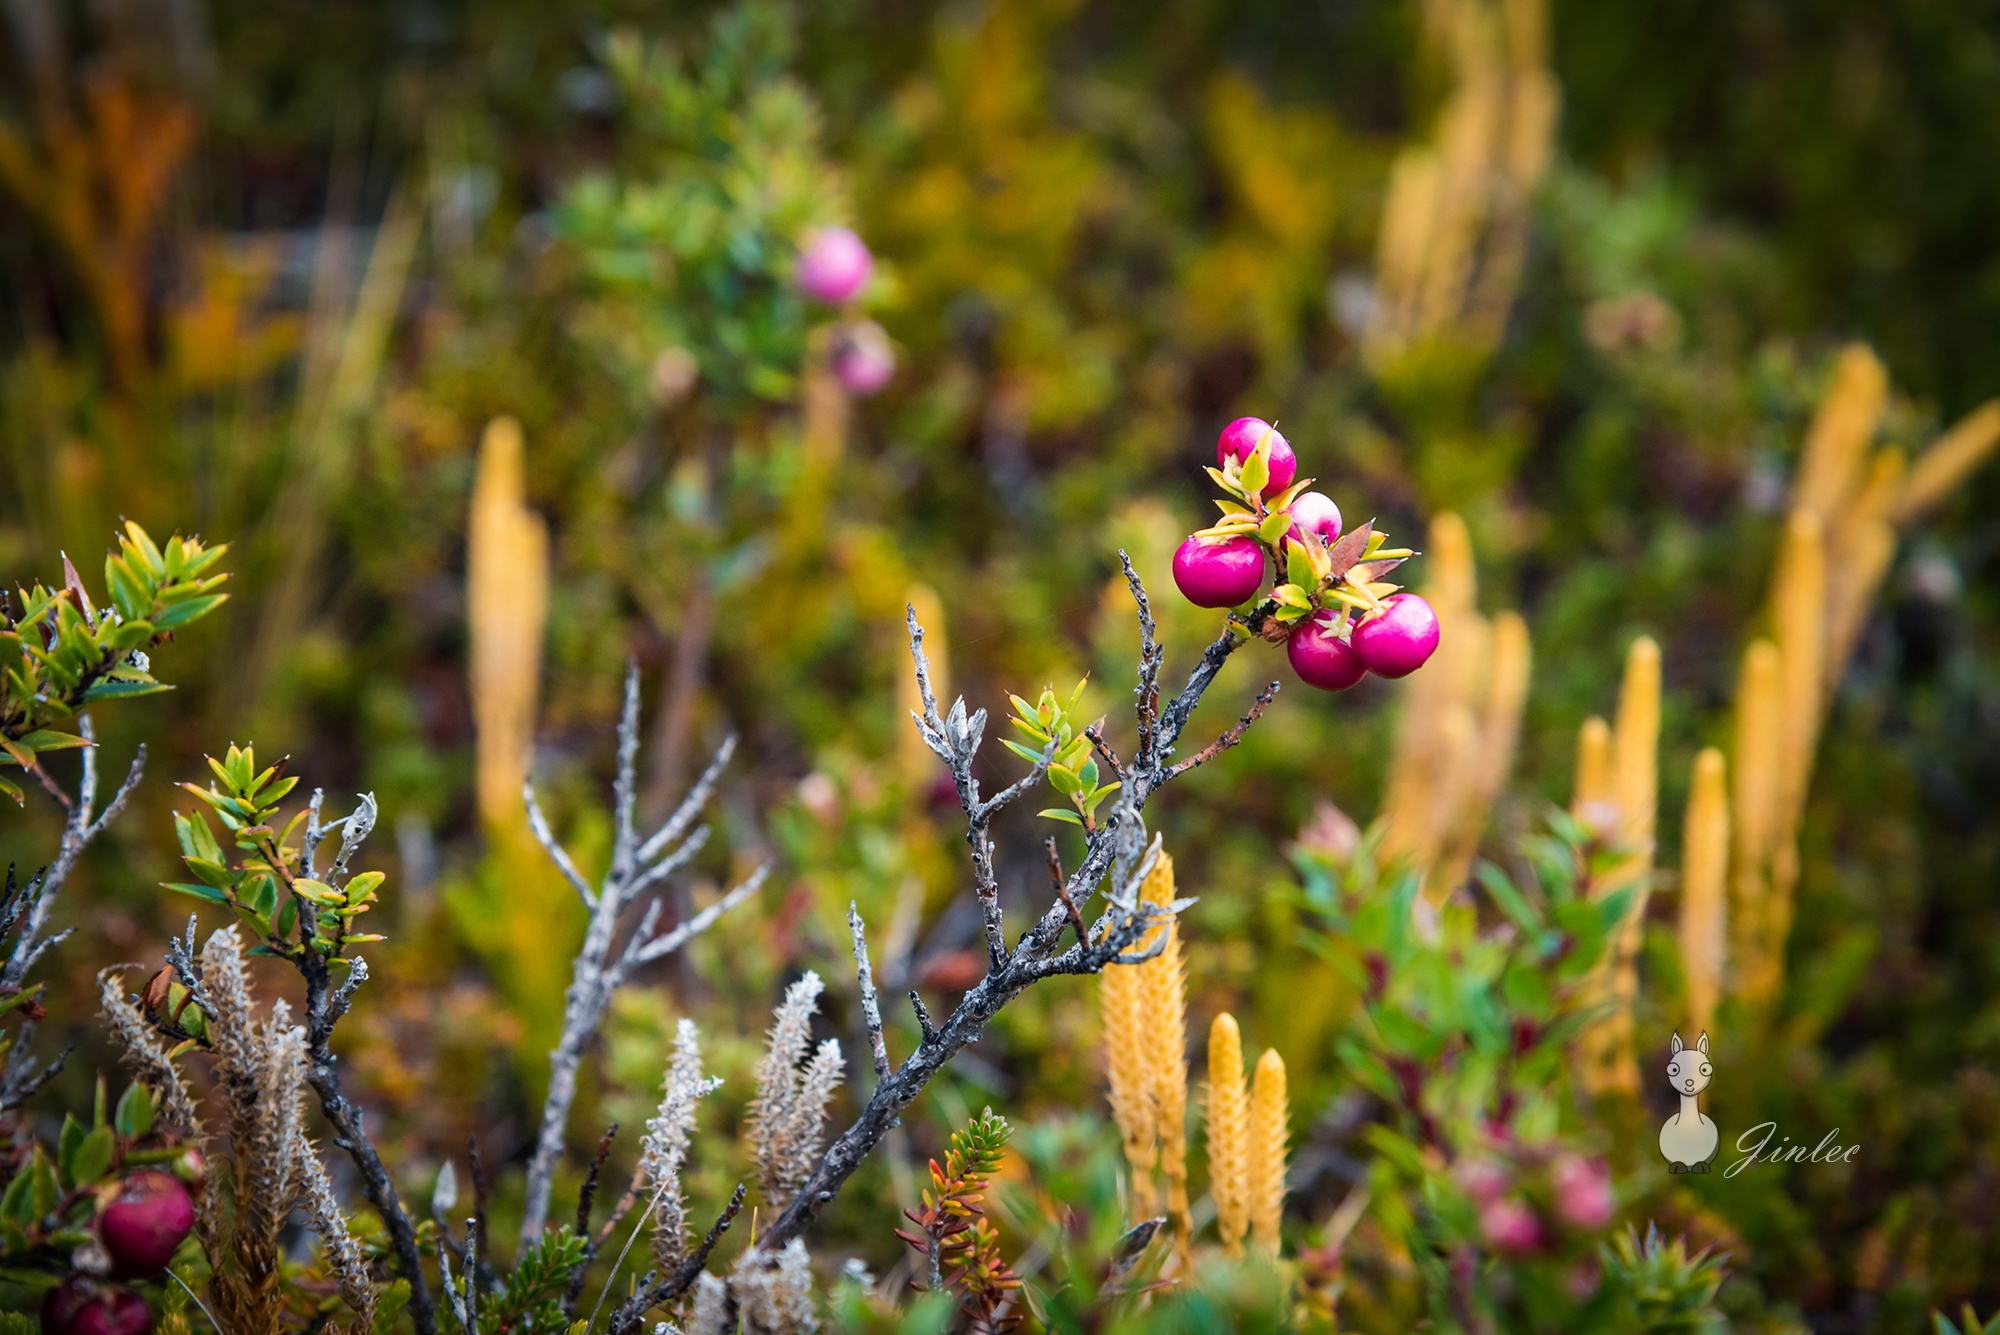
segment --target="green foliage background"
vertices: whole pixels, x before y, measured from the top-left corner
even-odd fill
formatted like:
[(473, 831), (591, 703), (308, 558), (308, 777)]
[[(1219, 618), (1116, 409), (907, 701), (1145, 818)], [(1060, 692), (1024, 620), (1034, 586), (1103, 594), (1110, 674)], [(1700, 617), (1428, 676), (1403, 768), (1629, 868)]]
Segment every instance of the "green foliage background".
[[(1480, 555), (1483, 605), (1528, 615), (1537, 662), (1516, 786), (1496, 828), (1525, 830), (1538, 798), (1566, 798), (1576, 722), (1608, 707), (1625, 645), (1643, 631), (1664, 645), (1662, 863), (1674, 866), (1687, 772), (1700, 745), (1724, 742), (1738, 656), (1764, 596), (1779, 519), (1758, 497), (1786, 476), (1837, 343), (1872, 342), (1900, 392), (1887, 432), (1915, 445), (2000, 388), (2000, 201), (1991, 171), (2000, 27), (1977, 7), (1851, 4), (1553, 5), (1562, 130), (1508, 337), (1471, 386), (1446, 374), (1386, 385), (1364, 372), (1333, 284), (1369, 270), (1391, 154), (1426, 134), (1448, 82), (1407, 4), (831, 3), (806, 7), (771, 59), (799, 80), (772, 133), (819, 138), (833, 167), (806, 211), (850, 219), (884, 264), (868, 302), (902, 356), (892, 388), (859, 405), (843, 451), (816, 456), (769, 378), (724, 376), (678, 407), (651, 398), (651, 351), (666, 336), (715, 340), (715, 312), (659, 274), (594, 267), (585, 171), (673, 181), (676, 158), (613, 77), (625, 31), (699, 48), (710, 14), (660, 4), (215, 4), (192, 34), (144, 4), (95, 27), (56, 7), (61, 50), (15, 27), (3, 114), (26, 134), (108, 72), (191, 113), (200, 127), (146, 233), (145, 361), (121, 367), (75, 264), (32, 207), (0, 211), (0, 574), (51, 582), (58, 547), (89, 571), (119, 516), (231, 544), (232, 602), (175, 646), (177, 693), (104, 719), (110, 768), (148, 740), (151, 779), (78, 878), (43, 1040), (85, 1043), (51, 1108), (83, 1098), (96, 1062), (87, 979), (110, 959), (153, 958), (179, 912), (152, 888), (174, 874), (169, 781), (197, 777), (200, 755), (249, 739), (329, 791), (374, 790), (400, 841), (378, 915), (401, 929), (352, 1056), (410, 1183), (476, 1132), (512, 1152), (525, 1137), (528, 1066), (502, 1057), (531, 1018), (489, 1005), (492, 969), (435, 906), (479, 872), (464, 631), (464, 520), (479, 427), (502, 412), (525, 424), (531, 502), (551, 523), (555, 567), (539, 760), (563, 828), (597, 840), (622, 659), (637, 654), (653, 707), (697, 581), (718, 603), (695, 739), (745, 738), (697, 895), (767, 848), (782, 859), (762, 913), (732, 920), (617, 1013), (598, 1103), (634, 1126), (682, 1008), (727, 1042), (754, 1032), (786, 972), (840, 958), (847, 900), (884, 924), (906, 883), (921, 889), (924, 940), (954, 946), (964, 883), (955, 833), (902, 735), (903, 599), (918, 580), (942, 596), (953, 689), (986, 706), (1091, 672), (1083, 717), (1122, 716), (1133, 637), (1112, 554), (1127, 547), (1159, 597), (1165, 638), (1183, 664), (1213, 626), (1170, 594), (1167, 559), (1206, 506), (1198, 465), (1238, 412), (1275, 418), (1344, 511), (1414, 541), (1437, 508), (1465, 512)], [(1830, 717), (1805, 828), (1805, 865), (1778, 1046), (1717, 1079), (1718, 1119), (1840, 1129), (1867, 1167), (1846, 1176), (1795, 1168), (1664, 1193), (1634, 1178), (1668, 1223), (1726, 1247), (1760, 1294), (1828, 1329), (1902, 1329), (1932, 1304), (1996, 1301), (2000, 1094), (2000, 832), (1991, 797), (2000, 769), (2000, 470), (1987, 469), (1905, 544)], [(1341, 1195), (1335, 1100), (1351, 1088), (1332, 1051), (1355, 995), (1302, 944), (1285, 846), (1323, 797), (1364, 819), (1376, 810), (1396, 694), (1378, 684), (1320, 697), (1248, 652), (1231, 663), (1197, 727), (1216, 728), (1271, 675), (1288, 687), (1244, 745), (1187, 780), (1159, 817), (1188, 892), (1196, 1032), (1226, 1006), (1289, 1063), (1297, 1128), (1326, 1164), (1295, 1210), (1304, 1238)], [(213, 253), (272, 257), (252, 325), (281, 332), (308, 312), (316, 245), (370, 246), (384, 217), (424, 220), (370, 371), (344, 399), (289, 355), (211, 375), (175, 341)], [(1024, 1000), (939, 1095), (941, 1114), (991, 1101), (1019, 1124), (1100, 1096), (1088, 988), (1063, 983)], [(1646, 290), (1673, 307), (1681, 339), (1627, 357), (1601, 354), (1580, 332), (1589, 305)], [(831, 1221), (843, 1244), (887, 1264), (890, 1177), (883, 1166)], [(0, 831), (6, 857), (37, 866), (55, 846), (55, 815), (33, 795)], [(1017, 813), (1006, 832), (1008, 894), (1037, 894), (1041, 825)], [(1641, 1051), (1663, 1044), (1677, 985), (1668, 949), (1648, 978)], [(628, 320), (635, 281), (682, 321), (675, 335)], [(701, 1163), (695, 1198), (719, 1201), (739, 1166)], [(1646, 1134), (1610, 1149), (1623, 1173), (1651, 1172)], [(740, 1094), (751, 1048), (714, 1060)]]

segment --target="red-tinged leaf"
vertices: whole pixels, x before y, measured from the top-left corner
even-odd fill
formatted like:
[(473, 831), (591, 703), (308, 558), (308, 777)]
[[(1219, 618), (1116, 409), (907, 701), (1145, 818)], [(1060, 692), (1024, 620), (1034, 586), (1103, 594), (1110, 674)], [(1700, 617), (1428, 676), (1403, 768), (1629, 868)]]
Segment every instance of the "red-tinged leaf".
[(1331, 567), (1330, 574), (1333, 579), (1342, 578), (1360, 560), (1372, 531), (1372, 519), (1363, 523), (1344, 535), (1328, 549), (1328, 556)]

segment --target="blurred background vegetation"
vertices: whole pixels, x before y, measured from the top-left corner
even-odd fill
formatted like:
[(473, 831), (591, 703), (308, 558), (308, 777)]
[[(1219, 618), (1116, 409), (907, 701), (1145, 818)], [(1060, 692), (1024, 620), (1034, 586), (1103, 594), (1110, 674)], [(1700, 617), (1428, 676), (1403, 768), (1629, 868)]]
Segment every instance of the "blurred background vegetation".
[[(249, 739), (331, 793), (375, 792), (396, 842), (384, 899), (394, 945), (345, 1039), (408, 1195), (477, 1133), (490, 1164), (526, 1155), (581, 908), (523, 839), (509, 736), (531, 728), (535, 773), (572, 848), (600, 848), (622, 661), (640, 662), (650, 721), (646, 808), (664, 811), (728, 731), (744, 740), (684, 915), (768, 854), (780, 864), (765, 895), (622, 999), (572, 1134), (643, 1119), (677, 1014), (701, 1015), (735, 1091), (784, 978), (840, 958), (849, 899), (888, 931), (889, 984), (960, 992), (981, 967), (942, 771), (909, 730), (905, 601), (916, 603), (953, 690), (988, 706), (1093, 672), (1088, 699), (1122, 725), (1133, 632), (1115, 549), (1146, 573), (1178, 662), (1214, 631), (1168, 591), (1167, 560), (1206, 508), (1199, 466), (1233, 416), (1274, 418), (1342, 510), (1415, 542), (1440, 512), (1464, 516), (1483, 611), (1520, 610), (1535, 661), (1512, 785), (1493, 807), (1489, 852), (1571, 791), (1579, 721), (1610, 710), (1628, 644), (1643, 633), (1662, 646), (1660, 864), (1674, 868), (1692, 758), (1729, 740), (1740, 654), (1763, 620), (1795, 462), (1844, 344), (1872, 345), (1890, 387), (1872, 439), (1914, 453), (2000, 388), (1999, 25), (1975, 7), (1927, 4), (1211, 3), (833, 1), (783, 13), (650, 4), (15, 0), (0, 103), (0, 576), (53, 580), (57, 549), (93, 562), (121, 516), (231, 544), (232, 602), (175, 649), (177, 691), (105, 719), (109, 764), (148, 742), (150, 780), (77, 877), (43, 1040), (83, 1044), (50, 1107), (83, 1099), (97, 1063), (89, 976), (110, 959), (153, 959), (187, 903), (168, 901), (172, 789), (206, 754)], [(1770, 1015), (1720, 1023), (1715, 1109), (1726, 1130), (1770, 1117), (1864, 1147), (1852, 1173), (1801, 1167), (1674, 1187), (1655, 1169), (1644, 1099), (1608, 1152), (1653, 1216), (1727, 1250), (1745, 1323), (1802, 1314), (1817, 1330), (1903, 1329), (1932, 1304), (2000, 1301), (2000, 821), (2000, 470), (1980, 470), (1906, 526), (1831, 702), (1803, 825), (1794, 923)], [(1355, 1178), (1364, 1108), (1332, 1049), (1356, 997), (1302, 942), (1288, 847), (1327, 801), (1365, 823), (1382, 805), (1403, 690), (1378, 683), (1324, 697), (1237, 655), (1217, 699), (1289, 681), (1260, 727), (1155, 808), (1186, 892), (1195, 1032), (1226, 1007), (1291, 1070), (1299, 1239), (1310, 1240)], [(945, 1124), (985, 1100), (1018, 1120), (1102, 1109), (1094, 998), (1083, 983), (1044, 987), (1009, 1010), (827, 1228), (878, 1268), (897, 1257), (886, 1221)], [(898, 350), (891, 387), (850, 404), (818, 367), (831, 335), (745, 247), (837, 219), (868, 238), (879, 269), (862, 302)], [(1653, 897), (1637, 1041), (1647, 1072), (1681, 1018), (1671, 880)], [(1037, 896), (1048, 823), (1012, 812), (1004, 842), (1010, 903)], [(6, 858), (39, 866), (56, 844), (56, 812), (34, 792), (0, 830)], [(468, 540), (485, 513), (507, 555), (469, 573)], [(725, 1196), (732, 1165), (702, 1164), (696, 1199)], [(697, 53), (684, 87), (667, 76), (676, 49)]]

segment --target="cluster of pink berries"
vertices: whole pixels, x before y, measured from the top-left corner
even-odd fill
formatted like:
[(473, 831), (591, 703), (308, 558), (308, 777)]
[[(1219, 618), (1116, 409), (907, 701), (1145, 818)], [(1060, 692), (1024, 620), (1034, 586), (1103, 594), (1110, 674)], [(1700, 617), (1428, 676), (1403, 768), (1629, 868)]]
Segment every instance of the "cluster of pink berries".
[[(97, 1216), (97, 1235), (109, 1264), (108, 1276), (76, 1274), (48, 1293), (41, 1309), (42, 1329), (50, 1335), (141, 1335), (152, 1328), (152, 1315), (144, 1297), (116, 1280), (150, 1279), (164, 1270), (194, 1223), (194, 1204), (185, 1186), (175, 1175), (154, 1168), (130, 1172), (111, 1189)], [(200, 1174), (199, 1155), (182, 1155), (191, 1173)]]
[[(1218, 466), (1207, 471), (1230, 497), (1217, 503), (1224, 513), (1219, 524), (1190, 536), (1175, 553), (1172, 572), (1182, 594), (1199, 607), (1233, 609), (1232, 622), (1286, 644), (1291, 667), (1305, 683), (1327, 690), (1345, 690), (1370, 673), (1400, 679), (1424, 664), (1436, 649), (1440, 629), (1429, 602), (1381, 579), (1414, 552), (1385, 547), (1386, 537), (1367, 523), (1343, 536), (1340, 510), (1332, 499), (1308, 488), (1314, 479), (1296, 480), (1297, 457), (1286, 439), (1263, 420), (1246, 416), (1230, 423), (1217, 441)], [(1276, 583), (1260, 602), (1268, 558), (1277, 572)]]
[(1593, 1233), (1607, 1226), (1616, 1210), (1616, 1202), (1607, 1165), (1570, 1153), (1561, 1153), (1548, 1163), (1545, 1184), (1538, 1173), (1524, 1173), (1517, 1170), (1543, 1166), (1523, 1162), (1512, 1169), (1497, 1158), (1472, 1156), (1458, 1160), (1453, 1177), (1478, 1210), (1481, 1236), (1493, 1250), (1518, 1255), (1539, 1251), (1554, 1235), (1546, 1225), (1558, 1225), (1582, 1233)]
[[(797, 271), (798, 286), (810, 298), (836, 307), (847, 304), (866, 286), (874, 267), (871, 253), (858, 235), (845, 227), (827, 227), (814, 234), (801, 254)], [(847, 390), (860, 398), (872, 395), (885, 387), (895, 372), (895, 355), (885, 331), (875, 321), (857, 317), (846, 322), (840, 329), (832, 360), (835, 375)]]

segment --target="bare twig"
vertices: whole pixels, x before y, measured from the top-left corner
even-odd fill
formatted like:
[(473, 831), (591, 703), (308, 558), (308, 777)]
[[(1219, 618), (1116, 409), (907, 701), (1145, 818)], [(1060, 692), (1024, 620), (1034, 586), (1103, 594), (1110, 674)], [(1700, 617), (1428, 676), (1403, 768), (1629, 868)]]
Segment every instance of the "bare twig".
[(1174, 778), (1205, 763), (1240, 742), (1245, 732), (1261, 715), (1280, 689), (1280, 683), (1273, 681), (1260, 693), (1246, 713), (1230, 728), (1200, 752), (1174, 766), (1168, 773), (1167, 778)]
[[(910, 994), (924, 1035), (915, 1053), (878, 1085), (856, 1121), (829, 1146), (813, 1175), (755, 1243), (766, 1251), (782, 1248), (809, 1225), (932, 1078), (1014, 997), (1037, 980), (1060, 974), (1092, 973), (1152, 957), (1164, 948), (1165, 933), (1148, 947), (1135, 949), (1156, 924), (1185, 910), (1191, 899), (1160, 906), (1138, 899), (1136, 887), (1157, 853), (1157, 841), (1149, 845), (1142, 820), (1146, 801), (1185, 768), (1171, 765), (1172, 752), (1195, 709), (1228, 658), (1245, 639), (1229, 627), (1209, 645), (1179, 693), (1163, 704), (1157, 682), (1164, 661), (1145, 590), (1129, 559), (1120, 556), (1139, 611), (1140, 657), (1136, 698), (1140, 745), (1120, 770), (1119, 801), (1101, 828), (1085, 832), (1085, 854), (1075, 872), (1060, 882), (1050, 906), (1010, 950), (993, 948), (996, 931), (987, 933), (992, 966), (940, 1026), (933, 1024), (918, 995)], [(987, 910), (986, 895), (992, 884), (992, 851), (986, 830), (996, 809), (1033, 786), (1027, 779), (983, 803), (970, 767), (985, 719), (984, 710), (967, 716), (962, 699), (940, 716), (922, 649), (922, 630), (911, 611), (908, 623), (923, 710), (913, 716), (924, 742), (951, 765), (969, 827), (975, 891), (993, 929), (998, 927), (997, 902)], [(1055, 948), (1065, 928), (1082, 927), (1082, 909), (1115, 868), (1110, 906), (1094, 930), (1080, 930), (1077, 944), (1058, 953)], [(1231, 745), (1260, 711), (1254, 707), (1248, 719), (1231, 728)], [(1038, 762), (1030, 779), (1039, 783), (1046, 765)]]
[(620, 1125), (613, 1121), (602, 1135), (579, 1195), (574, 1235), (584, 1240), (584, 1254), (581, 1260), (573, 1267), (561, 1301), (561, 1310), (566, 1321), (573, 1317), (576, 1303), (582, 1292), (590, 1264), (597, 1256), (598, 1244), (591, 1234), (590, 1219), (603, 1167), (607, 1160)]
[(739, 1183), (730, 1200), (700, 1244), (666, 1280), (657, 1285), (646, 1287), (614, 1311), (609, 1328), (610, 1335), (630, 1335), (637, 1330), (645, 1313), (654, 1307), (677, 1300), (690, 1288), (704, 1269), (717, 1243), (739, 1214), (746, 1195), (746, 1187)]
[(1066, 885), (1057, 841), (1053, 836), (1044, 841), (1054, 892), (1063, 906), (1080, 945), (1088, 942), (1088, 931), (1080, 912)]
[(883, 1021), (869, 957), (864, 924), (855, 903), (851, 900), (849, 918), (864, 1020), (868, 1031), (878, 1082), (888, 1079), (891, 1068), (886, 1049)]
[(653, 935), (663, 905), (651, 899), (623, 949), (613, 952), (623, 916), (646, 888), (684, 868), (707, 839), (707, 828), (695, 825), (734, 750), (735, 738), (726, 739), (706, 770), (657, 832), (642, 841), (635, 826), (640, 700), (636, 662), (628, 665), (622, 714), (618, 728), (618, 768), (614, 786), (616, 828), (611, 866), (595, 891), (583, 878), (540, 814), (530, 784), (526, 793), (531, 824), (538, 838), (591, 911), (585, 940), (575, 959), (571, 986), (566, 990), (563, 1028), (551, 1058), (550, 1078), (536, 1145), (529, 1166), (522, 1232), (523, 1246), (542, 1234), (582, 1058), (614, 994), (632, 968), (670, 954), (712, 926), (724, 914), (755, 894), (771, 871), (767, 863), (707, 909), (663, 935)]

